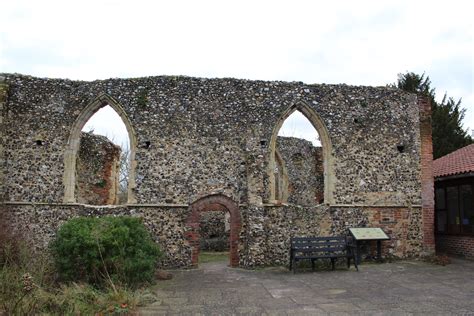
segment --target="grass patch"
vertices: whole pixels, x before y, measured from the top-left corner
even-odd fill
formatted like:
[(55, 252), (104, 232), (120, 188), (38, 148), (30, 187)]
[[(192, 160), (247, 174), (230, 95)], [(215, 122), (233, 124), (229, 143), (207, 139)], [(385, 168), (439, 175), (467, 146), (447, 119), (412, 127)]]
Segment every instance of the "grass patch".
[(229, 252), (217, 252), (205, 251), (201, 251), (199, 255), (199, 263), (219, 262), (224, 262), (229, 260)]
[(99, 287), (83, 282), (59, 282), (57, 278), (57, 272), (54, 268), (51, 257), (46, 254), (33, 254), (29, 246), (19, 242), (15, 250), (5, 244), (0, 244), (0, 315), (94, 315), (127, 314), (133, 313), (139, 306), (143, 306), (153, 303), (157, 299), (148, 286), (133, 288), (117, 282), (112, 286)]

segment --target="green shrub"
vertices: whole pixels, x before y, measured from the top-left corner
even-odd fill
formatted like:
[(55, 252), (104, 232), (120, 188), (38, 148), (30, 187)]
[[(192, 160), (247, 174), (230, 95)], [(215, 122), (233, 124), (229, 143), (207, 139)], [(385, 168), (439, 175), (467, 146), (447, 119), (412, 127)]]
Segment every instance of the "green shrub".
[(153, 280), (156, 263), (161, 254), (157, 245), (146, 230), (140, 219), (129, 217), (104, 217), (98, 218), (80, 217), (69, 220), (59, 229), (56, 237), (50, 245), (60, 278), (65, 281), (82, 281), (101, 286), (106, 284), (114, 286), (114, 282), (119, 282), (129, 286), (136, 286), (142, 283), (149, 282)]
[(0, 239), (0, 315), (104, 315), (133, 314), (137, 307), (153, 303), (157, 297), (147, 288), (132, 289), (123, 284), (107, 284), (100, 288), (84, 283), (69, 282), (65, 284), (57, 282), (57, 273), (51, 258), (47, 252), (33, 252), (30, 244), (20, 238), (11, 243), (12, 237)]
[(54, 279), (54, 272), (52, 263), (46, 254), (32, 252), (31, 245), (22, 240), (18, 240), (12, 245), (8, 241), (2, 245), (2, 259), (0, 263), (0, 315), (30, 315), (35, 314), (40, 303), (38, 295), (42, 287), (48, 287)]

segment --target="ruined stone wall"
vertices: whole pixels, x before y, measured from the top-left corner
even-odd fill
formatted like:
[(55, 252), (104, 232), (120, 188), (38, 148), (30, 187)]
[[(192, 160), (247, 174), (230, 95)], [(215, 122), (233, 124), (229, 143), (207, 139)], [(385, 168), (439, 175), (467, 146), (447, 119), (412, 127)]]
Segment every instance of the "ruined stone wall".
[(164, 258), (162, 258), (161, 265), (165, 267), (182, 267), (189, 266), (191, 261), (191, 249), (185, 238), (185, 233), (187, 229), (185, 226), (185, 220), (188, 210), (186, 207), (166, 207), (168, 208), (153, 207), (102, 206), (72, 205), (73, 204), (54, 205), (50, 204), (46, 205), (39, 204), (31, 205), (17, 205), (8, 205), (5, 210), (8, 214), (8, 219), (14, 228), (21, 231), (21, 235), (25, 237), (26, 241), (31, 242), (38, 250), (45, 249), (54, 236), (58, 228), (66, 221), (71, 218), (79, 216), (130, 216), (142, 218), (145, 225), (164, 253)]
[[(348, 207), (338, 208), (321, 205), (314, 207), (303, 207), (295, 205), (288, 206), (266, 207), (265, 212), (265, 221), (266, 240), (261, 242), (266, 243), (266, 250), (264, 262), (255, 262), (256, 265), (271, 265), (276, 264), (287, 265), (289, 261), (289, 236), (343, 236), (348, 235), (348, 227), (380, 227), (390, 236), (390, 240), (382, 242), (382, 251), (384, 256), (396, 257), (401, 258), (418, 256), (423, 246), (423, 233), (422, 228), (419, 224), (422, 220), (422, 213), (420, 208), (396, 208), (392, 209), (367, 207)], [(375, 245), (368, 245), (371, 250), (375, 251)]]
[(229, 236), (230, 230), (229, 213), (224, 210), (220, 211), (213, 211), (203, 212), (200, 216), (200, 249), (202, 250), (221, 251), (225, 251), (229, 249)]
[(309, 141), (292, 137), (282, 137), (278, 136), (276, 148), (285, 164), (288, 177), (288, 197), (287, 202), (293, 204), (309, 206), (322, 203), (324, 195), (324, 183), (322, 155), (322, 148), (313, 146)]
[[(289, 241), (292, 236), (313, 236), (346, 235), (348, 227), (380, 227), (391, 236), (391, 240), (382, 242), (383, 256), (392, 256), (400, 258), (418, 256), (422, 247), (423, 232), (419, 224), (422, 217), (421, 208), (398, 208), (391, 211), (384, 208), (333, 208), (322, 205), (314, 207), (293, 206), (270, 206), (263, 208), (241, 208), (242, 217), (244, 218), (239, 240), (239, 257), (241, 266), (252, 267), (267, 265), (288, 265)], [(186, 221), (190, 210), (186, 207), (103, 206), (69, 205), (36, 205), (8, 205), (6, 210), (9, 215), (9, 221), (40, 250), (46, 248), (49, 241), (53, 238), (58, 227), (68, 219), (77, 216), (119, 216), (123, 215), (140, 217), (164, 253), (161, 263), (163, 267), (190, 267), (192, 249), (186, 239), (187, 226)], [(213, 211), (203, 214), (221, 213)]]
[(118, 198), (119, 174), (119, 167), (121, 151), (120, 147), (115, 145), (104, 136), (97, 135), (83, 132), (81, 136), (79, 149), (76, 162), (76, 185), (77, 203), (98, 205), (117, 204)]
[[(98, 96), (107, 93), (122, 106), (137, 137), (135, 188), (137, 203), (189, 203), (210, 192), (221, 192), (240, 202), (267, 200), (266, 165), (270, 158), (268, 145), (276, 122), (284, 111), (296, 104), (304, 103), (320, 115), (331, 137), (334, 166), (334, 204), (372, 204), (377, 203), (408, 204), (420, 204), (419, 150), (420, 144), (418, 110), (416, 96), (391, 88), (358, 87), (342, 85), (309, 85), (298, 83), (251, 81), (232, 79), (207, 79), (180, 77), (154, 77), (130, 79), (115, 79), (87, 82), (39, 78), (4, 74), (9, 87), (6, 153), (8, 157), (9, 180), (7, 186), (11, 201), (62, 201), (64, 195), (62, 179), (64, 172), (63, 161), (71, 128), (82, 110)], [(35, 140), (43, 140), (43, 146), (36, 145)], [(397, 151), (397, 145), (403, 145), (403, 152)]]
[(0, 76), (0, 203), (5, 199), (5, 192), (6, 188), (5, 187), (7, 176), (6, 164), (5, 145), (7, 140), (5, 133), (6, 133), (5, 129), (6, 121), (6, 104), (8, 89), (8, 85), (4, 83), (4, 77)]
[[(88, 82), (57, 79), (44, 79), (1, 73), (8, 91), (4, 109), (4, 140), (6, 205), (16, 226), (27, 230), (36, 244), (44, 246), (60, 224), (69, 217), (84, 214), (94, 215), (125, 214), (140, 216), (168, 255), (163, 261), (164, 266), (190, 266), (192, 251), (186, 221), (191, 211), (189, 205), (201, 197), (219, 193), (233, 200), (240, 208), (238, 245), (240, 266), (254, 266), (285, 261), (285, 246), (292, 234), (340, 234), (352, 225), (377, 225), (391, 230), (393, 253), (403, 257), (422, 253), (419, 238), (424, 218), (419, 217), (421, 198), (419, 109), (416, 96), (393, 88), (255, 81), (231, 79), (210, 79), (179, 77), (155, 77), (124, 79), (112, 79)], [(131, 204), (122, 207), (96, 208), (64, 202), (69, 169), (70, 158), (78, 141), (71, 131), (81, 129), (78, 123), (86, 108), (96, 104), (104, 105), (105, 101), (120, 112), (131, 135), (134, 173), (130, 189), (134, 197)], [(300, 105), (317, 114), (329, 137), (323, 162), (332, 166), (330, 187), (331, 199), (319, 206), (314, 205), (278, 207), (269, 203), (271, 185), (268, 172), (273, 156), (271, 141), (276, 135), (275, 126), (288, 111)], [(395, 218), (397, 223), (383, 224), (376, 217), (383, 213), (384, 217)]]

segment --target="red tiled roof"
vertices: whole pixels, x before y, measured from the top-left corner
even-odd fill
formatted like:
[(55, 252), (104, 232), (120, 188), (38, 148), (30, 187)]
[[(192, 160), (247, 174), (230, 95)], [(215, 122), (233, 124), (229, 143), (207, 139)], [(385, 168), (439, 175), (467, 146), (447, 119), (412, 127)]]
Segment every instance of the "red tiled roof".
[(471, 144), (455, 151), (451, 153), (437, 159), (433, 163), (433, 169), (434, 177), (441, 177), (459, 174), (465, 173), (474, 172), (474, 144)]

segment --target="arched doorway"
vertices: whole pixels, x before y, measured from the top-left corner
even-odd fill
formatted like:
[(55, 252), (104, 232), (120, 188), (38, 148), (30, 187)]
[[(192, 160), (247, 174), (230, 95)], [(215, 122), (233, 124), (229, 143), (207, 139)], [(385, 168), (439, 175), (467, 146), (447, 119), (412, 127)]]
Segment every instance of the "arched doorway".
[(100, 109), (109, 106), (119, 115), (127, 130), (129, 138), (129, 159), (130, 168), (128, 176), (127, 204), (135, 203), (135, 199), (133, 193), (133, 189), (135, 186), (135, 160), (136, 138), (132, 125), (122, 106), (114, 99), (110, 96), (104, 93), (99, 96), (85, 107), (76, 120), (73, 125), (69, 136), (64, 156), (64, 202), (69, 203), (73, 203), (77, 202), (75, 189), (76, 185), (76, 164), (77, 156), (80, 146), (81, 136), (81, 132), (84, 126), (95, 113)]
[(200, 218), (202, 212), (221, 211), (224, 209), (230, 214), (229, 225), (230, 223), (229, 244), (229, 266), (234, 267), (238, 267), (239, 263), (238, 248), (238, 241), (241, 228), (241, 218), (238, 206), (233, 200), (220, 194), (203, 197), (190, 205), (190, 214), (186, 222), (189, 229), (187, 232), (186, 237), (192, 248), (192, 265), (197, 267), (200, 249)]
[(332, 147), (328, 131), (321, 117), (309, 106), (305, 103), (301, 102), (288, 108), (281, 116), (274, 127), (269, 147), (270, 150), (268, 168), (267, 172), (269, 181), (269, 197), (268, 201), (271, 203), (278, 203), (282, 201), (282, 192), (278, 192), (279, 181), (276, 177), (275, 169), (277, 171), (280, 163), (278, 157), (277, 144), (278, 132), (287, 118), (296, 111), (298, 111), (305, 116), (317, 132), (322, 148), (322, 155), (324, 187), (324, 203), (329, 204), (333, 204), (334, 178), (334, 160), (332, 156)]

